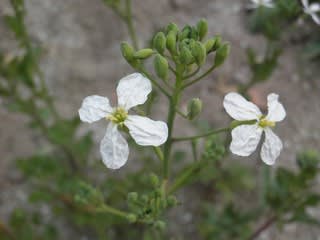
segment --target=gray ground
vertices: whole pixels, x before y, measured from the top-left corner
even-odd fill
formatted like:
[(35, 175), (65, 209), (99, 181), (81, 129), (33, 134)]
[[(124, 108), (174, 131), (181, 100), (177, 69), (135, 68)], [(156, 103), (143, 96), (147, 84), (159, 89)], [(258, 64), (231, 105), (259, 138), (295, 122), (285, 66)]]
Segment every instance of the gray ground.
[[(60, 111), (67, 116), (73, 115), (78, 109), (84, 97), (91, 94), (97, 94), (115, 97), (114, 90), (117, 80), (132, 71), (122, 58), (119, 49), (119, 41), (128, 40), (126, 29), (113, 12), (104, 6), (100, 0), (26, 0), (29, 12), (28, 21), (33, 39), (44, 44), (47, 52), (42, 65), (52, 94), (57, 97), (57, 105)], [(180, 25), (195, 23), (201, 17), (208, 18), (211, 35), (220, 34), (231, 43), (232, 49), (231, 55), (224, 66), (216, 73), (190, 90), (188, 96), (200, 97), (206, 105), (202, 117), (217, 125), (224, 126), (224, 121), (230, 121), (222, 108), (222, 99), (225, 91), (230, 89), (222, 86), (248, 81), (250, 74), (245, 56), (245, 48), (250, 45), (263, 52), (264, 42), (262, 38), (248, 33), (245, 26), (244, 1), (236, 0), (161, 0), (134, 1), (134, 10), (140, 45), (150, 37), (154, 31), (172, 21)], [(280, 66), (273, 75), (270, 81), (256, 87), (254, 91), (262, 96), (263, 101), (270, 92), (278, 93), (287, 110), (287, 118), (276, 131), (283, 140), (285, 147), (276, 165), (285, 165), (292, 166), (297, 152), (302, 149), (309, 148), (320, 149), (320, 78), (319, 70), (308, 66), (307, 62), (299, 63), (300, 46), (288, 46), (280, 60)], [(7, 215), (11, 209), (24, 203), (26, 199), (25, 186), (20, 180), (19, 175), (14, 169), (12, 160), (14, 157), (28, 155), (34, 151), (39, 141), (33, 132), (25, 126), (26, 119), (17, 114), (9, 113), (0, 106), (0, 152), (2, 157), (0, 163), (0, 218)], [(279, 234), (275, 227), (265, 232), (260, 239), (319, 239), (319, 232), (313, 228), (291, 225)], [(3, 22), (0, 22), (0, 49), (9, 49), (13, 47), (12, 38), (5, 28)], [(95, 131), (97, 142), (102, 137), (104, 125), (96, 124), (89, 127)], [(179, 224), (189, 226), (193, 219), (189, 213), (179, 217)], [(7, 0), (0, 0), (0, 15), (10, 11)], [(164, 119), (165, 103), (155, 113), (153, 118)], [(248, 159), (235, 157), (233, 161), (258, 162), (255, 156)], [(192, 133), (192, 129), (179, 128), (177, 133)], [(317, 208), (315, 212), (320, 216), (320, 212)]]

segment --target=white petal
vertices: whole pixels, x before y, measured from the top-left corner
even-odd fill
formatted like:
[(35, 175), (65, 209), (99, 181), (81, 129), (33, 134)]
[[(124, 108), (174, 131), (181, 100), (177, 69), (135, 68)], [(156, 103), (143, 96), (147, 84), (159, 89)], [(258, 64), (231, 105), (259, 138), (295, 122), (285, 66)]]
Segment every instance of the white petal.
[(268, 95), (268, 114), (266, 118), (270, 121), (274, 122), (278, 122), (283, 120), (286, 116), (286, 112), (282, 104), (278, 101), (279, 97), (277, 94), (272, 93)]
[(230, 151), (235, 154), (241, 156), (248, 156), (254, 152), (258, 145), (261, 137), (262, 131), (260, 127), (255, 124), (253, 125), (243, 125), (239, 126), (232, 130), (232, 141), (230, 147)]
[(314, 3), (310, 5), (309, 8), (312, 12), (316, 13), (316, 12), (320, 11), (320, 4), (316, 3)]
[(145, 117), (134, 115), (129, 115), (126, 121), (125, 120), (125, 125), (128, 127), (130, 134), (133, 138), (137, 144), (144, 146), (158, 146), (162, 144), (167, 140), (168, 134), (168, 130), (167, 125), (165, 122), (159, 121), (155, 121)]
[(142, 74), (138, 73), (134, 73), (125, 77), (120, 80), (117, 89), (118, 101), (118, 105), (122, 106), (123, 107), (127, 110), (137, 105), (143, 104), (147, 99), (148, 94), (152, 91), (152, 86), (150, 80), (144, 77)]
[(260, 119), (258, 118), (262, 115), (258, 107), (254, 104), (248, 101), (238, 93), (233, 93), (233, 92), (226, 95), (223, 102), (224, 107), (227, 113), (233, 118), (240, 121), (247, 120)]
[(106, 133), (100, 144), (100, 150), (104, 164), (109, 168), (112, 169), (117, 169), (123, 166), (127, 161), (129, 153), (128, 143), (120, 133), (117, 128), (117, 125), (112, 124), (114, 123), (109, 123)]
[(99, 120), (105, 117), (112, 112), (112, 108), (110, 105), (108, 98), (99, 96), (97, 95), (93, 95), (87, 97), (83, 100), (82, 105), (78, 112), (79, 112), (80, 119), (85, 122), (87, 122), (91, 123)]
[(274, 134), (272, 130), (270, 128), (266, 128), (265, 131), (265, 140), (262, 146), (261, 151), (261, 158), (263, 161), (264, 162), (269, 165), (273, 165), (275, 162), (276, 158), (278, 158), (283, 147), (283, 146), (282, 142), (278, 136)]
[(309, 3), (308, 0), (302, 0), (302, 3), (305, 8), (308, 8), (309, 7)]
[(311, 17), (313, 18), (314, 22), (318, 24), (319, 26), (320, 24), (320, 16), (319, 18), (316, 14), (312, 14)]

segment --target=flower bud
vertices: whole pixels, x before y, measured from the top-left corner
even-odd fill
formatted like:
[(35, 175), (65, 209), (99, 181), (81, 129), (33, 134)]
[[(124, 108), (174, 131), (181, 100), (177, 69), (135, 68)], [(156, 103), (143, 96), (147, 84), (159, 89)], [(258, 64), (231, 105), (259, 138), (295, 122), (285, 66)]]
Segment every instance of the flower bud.
[(148, 48), (144, 49), (142, 49), (134, 53), (133, 57), (137, 59), (145, 59), (150, 57), (154, 52), (152, 49)]
[(183, 46), (180, 52), (179, 58), (181, 63), (186, 65), (191, 64), (195, 60), (190, 50), (185, 46)]
[(150, 181), (150, 183), (151, 183), (153, 187), (158, 187), (159, 185), (159, 180), (158, 176), (153, 173), (151, 173), (149, 177)]
[(226, 59), (228, 56), (230, 51), (230, 47), (229, 44), (226, 43), (224, 44), (219, 48), (218, 49), (216, 52), (215, 58), (214, 61), (214, 66), (217, 67), (223, 64)]
[(154, 223), (154, 227), (158, 229), (159, 230), (164, 230), (166, 226), (166, 223), (162, 221), (159, 220)]
[(194, 119), (201, 113), (202, 109), (202, 101), (198, 98), (194, 98), (190, 100), (187, 107), (187, 116), (189, 120), (193, 120)]
[(138, 199), (138, 193), (136, 192), (130, 192), (129, 194), (128, 192), (127, 199), (129, 202), (136, 202)]
[(199, 67), (205, 63), (207, 54), (205, 46), (200, 42), (197, 41), (192, 48), (192, 55), (194, 56), (195, 60)]
[(210, 53), (212, 50), (215, 44), (215, 39), (210, 39), (206, 41), (204, 45), (205, 45), (206, 51), (208, 53)]
[(176, 52), (176, 33), (174, 31), (170, 31), (167, 36), (166, 42), (166, 46), (168, 50), (169, 50), (171, 54), (175, 54)]
[(201, 19), (197, 24), (197, 30), (198, 32), (200, 42), (206, 35), (208, 31), (208, 24), (206, 20), (205, 19)]
[(155, 36), (153, 40), (153, 48), (157, 50), (160, 54), (163, 54), (164, 50), (165, 52), (166, 42), (166, 38), (163, 32), (158, 32)]
[(179, 36), (180, 41), (187, 38), (190, 38), (192, 30), (191, 26), (188, 25), (184, 27), (181, 32)]
[(169, 24), (166, 29), (166, 33), (170, 33), (168, 32), (172, 31), (177, 34), (179, 30), (178, 26), (174, 23), (169, 23)]
[(178, 201), (176, 197), (171, 195), (171, 197), (170, 195), (167, 199), (167, 203), (169, 207), (173, 207), (177, 205), (178, 203)]
[(121, 51), (123, 56), (128, 62), (132, 61), (134, 53), (134, 51), (133, 47), (126, 42), (122, 42), (121, 45)]
[(154, 59), (154, 66), (156, 73), (158, 77), (164, 80), (166, 80), (168, 76), (169, 67), (168, 62), (164, 57), (159, 54), (158, 53)]
[(137, 220), (137, 216), (134, 214), (129, 214), (128, 213), (127, 218), (130, 223), (135, 223)]
[(215, 36), (217, 37), (213, 38), (215, 41), (215, 43), (211, 50), (211, 51), (215, 51), (221, 47), (222, 41), (221, 37), (219, 36)]

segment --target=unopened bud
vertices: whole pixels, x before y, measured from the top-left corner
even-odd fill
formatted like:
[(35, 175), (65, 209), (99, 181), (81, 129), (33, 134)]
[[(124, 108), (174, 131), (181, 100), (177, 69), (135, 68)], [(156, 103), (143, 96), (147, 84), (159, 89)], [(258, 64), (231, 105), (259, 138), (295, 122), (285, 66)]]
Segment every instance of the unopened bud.
[(148, 48), (144, 49), (142, 49), (134, 53), (134, 58), (139, 59), (145, 59), (150, 57), (154, 52), (152, 49)]
[(200, 42), (195, 42), (194, 46), (192, 48), (192, 55), (194, 56), (196, 63), (200, 66), (204, 64), (206, 60), (207, 52), (205, 46)]
[(222, 39), (221, 36), (215, 36), (217, 37), (213, 38), (215, 41), (215, 42), (214, 46), (213, 46), (211, 51), (215, 51), (220, 48), (222, 43)]
[(170, 52), (171, 54), (175, 54), (176, 52), (176, 33), (174, 31), (170, 31), (167, 36), (166, 43), (167, 48)]
[(169, 196), (167, 199), (167, 203), (169, 207), (173, 207), (177, 205), (178, 203), (178, 201), (176, 197), (174, 196)]
[(201, 113), (202, 109), (202, 101), (198, 98), (194, 98), (190, 100), (187, 107), (187, 116), (189, 120), (193, 120), (194, 119)]
[(184, 27), (181, 32), (179, 37), (180, 41), (187, 38), (190, 38), (192, 30), (191, 26), (188, 25)]
[(137, 220), (137, 216), (134, 214), (129, 214), (128, 213), (127, 218), (130, 223), (135, 223)]
[(228, 56), (230, 51), (230, 47), (229, 44), (225, 43), (227, 44), (223, 44), (216, 52), (216, 53), (214, 61), (214, 66), (217, 67), (223, 64), (226, 59)]
[(201, 19), (197, 24), (197, 29), (200, 42), (206, 35), (208, 31), (208, 24), (206, 20), (205, 19)]
[(129, 193), (128, 193), (127, 197), (128, 201), (132, 202), (136, 202), (138, 199), (138, 193), (136, 192), (131, 192)]
[(126, 42), (122, 42), (121, 45), (121, 51), (123, 56), (128, 62), (132, 61), (134, 53), (134, 51), (133, 47)]
[(166, 223), (162, 221), (159, 220), (154, 223), (154, 227), (158, 229), (159, 230), (164, 230), (166, 227)]
[(168, 76), (169, 66), (168, 61), (164, 57), (159, 54), (158, 53), (154, 59), (154, 66), (156, 73), (158, 77), (164, 80), (166, 80)]
[(166, 33), (170, 33), (168, 32), (172, 31), (177, 34), (179, 30), (178, 26), (174, 23), (169, 23), (169, 24), (166, 29)]
[(151, 173), (149, 177), (150, 181), (150, 183), (151, 183), (153, 187), (158, 187), (159, 185), (159, 180), (158, 176), (153, 173)]
[(157, 50), (160, 54), (163, 54), (164, 50), (165, 52), (166, 42), (166, 38), (163, 32), (158, 32), (155, 36), (153, 40), (153, 48)]
[(183, 46), (180, 52), (179, 58), (181, 63), (187, 65), (192, 63), (193, 61), (194, 63), (194, 58), (190, 50), (185, 46)]

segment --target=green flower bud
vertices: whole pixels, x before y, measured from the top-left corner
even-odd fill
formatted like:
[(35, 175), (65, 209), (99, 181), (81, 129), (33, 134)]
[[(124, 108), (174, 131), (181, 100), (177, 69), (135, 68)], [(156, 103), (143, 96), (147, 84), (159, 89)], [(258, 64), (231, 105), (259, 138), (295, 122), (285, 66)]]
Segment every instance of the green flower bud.
[(128, 214), (127, 216), (127, 220), (131, 223), (135, 223), (137, 220), (137, 216), (134, 214)]
[(171, 54), (175, 54), (176, 52), (176, 33), (174, 31), (170, 31), (167, 36), (166, 42), (166, 46), (168, 50), (169, 50)]
[(176, 197), (174, 196), (169, 196), (167, 199), (167, 203), (169, 207), (173, 207), (177, 205), (178, 203), (178, 201)]
[(205, 19), (201, 19), (197, 24), (197, 30), (198, 32), (200, 42), (206, 35), (208, 31), (208, 24), (206, 20)]
[(187, 107), (187, 116), (189, 120), (193, 120), (194, 119), (201, 113), (202, 109), (202, 101), (198, 98), (194, 98), (190, 100)]
[(166, 223), (162, 221), (159, 220), (154, 223), (154, 227), (158, 229), (159, 230), (164, 230), (166, 227)]
[(219, 48), (218, 49), (216, 52), (215, 58), (214, 61), (214, 66), (217, 67), (223, 64), (227, 57), (228, 57), (230, 50), (230, 45), (226, 43), (224, 44)]
[(194, 58), (190, 50), (185, 46), (183, 46), (180, 52), (179, 58), (181, 63), (184, 64), (188, 65), (189, 64), (193, 63), (195, 59)]
[(200, 66), (204, 64), (206, 60), (207, 52), (205, 47), (202, 43), (197, 41), (197, 43), (196, 41), (193, 47), (192, 45), (192, 55), (194, 56), (196, 63)]
[(150, 183), (151, 183), (153, 187), (158, 187), (159, 185), (159, 180), (158, 176), (153, 173), (151, 173), (149, 177), (150, 181)]
[(130, 192), (129, 194), (128, 192), (127, 199), (129, 202), (136, 202), (138, 199), (138, 193), (136, 192)]
[(208, 53), (210, 53), (212, 50), (215, 44), (216, 40), (214, 39), (210, 39), (206, 41), (204, 45), (205, 45), (206, 51)]
[(124, 58), (129, 62), (133, 60), (134, 50), (134, 48), (126, 42), (122, 42), (121, 45), (121, 51)]
[(221, 37), (219, 36), (215, 36), (217, 37), (213, 38), (215, 41), (215, 43), (211, 50), (211, 51), (215, 51), (221, 47), (222, 41)]
[(159, 54), (158, 53), (154, 59), (154, 66), (156, 73), (158, 77), (164, 80), (166, 80), (168, 76), (169, 68), (168, 61), (164, 57)]
[(144, 59), (149, 58), (153, 53), (154, 55), (154, 51), (152, 49), (148, 48), (144, 49), (142, 49), (134, 53), (133, 57), (137, 59)]
[(181, 32), (179, 36), (180, 41), (184, 39), (190, 38), (192, 30), (192, 27), (188, 25), (184, 27)]
[(157, 50), (160, 54), (163, 54), (164, 50), (165, 52), (166, 42), (166, 38), (163, 32), (158, 32), (155, 36), (153, 40), (153, 48)]
[(170, 31), (172, 31), (177, 34), (179, 30), (178, 26), (174, 23), (169, 23), (169, 24), (166, 29), (166, 31), (167, 35)]

